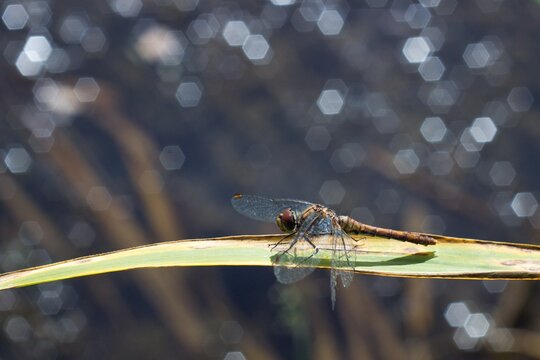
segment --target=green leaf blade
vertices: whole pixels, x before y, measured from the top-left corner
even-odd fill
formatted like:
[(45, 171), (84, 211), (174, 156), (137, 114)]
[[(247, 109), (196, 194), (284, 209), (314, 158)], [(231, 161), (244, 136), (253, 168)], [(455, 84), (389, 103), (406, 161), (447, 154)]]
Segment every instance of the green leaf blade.
[[(516, 244), (447, 237), (432, 235), (439, 242), (435, 246), (422, 246), (383, 238), (360, 236), (354, 237), (358, 242), (355, 266), (355, 271), (359, 273), (388, 276), (467, 279), (540, 279), (540, 246)], [(281, 239), (281, 235), (258, 235), (176, 241), (155, 244), (80, 258), (4, 274), (0, 276), (0, 290), (37, 284), (52, 281), (133, 269), (178, 266), (272, 266), (272, 257), (276, 255), (271, 251), (271, 247)], [(316, 241), (321, 250), (315, 255), (321, 257), (319, 267), (326, 268), (330, 267), (331, 245), (322, 237)]]

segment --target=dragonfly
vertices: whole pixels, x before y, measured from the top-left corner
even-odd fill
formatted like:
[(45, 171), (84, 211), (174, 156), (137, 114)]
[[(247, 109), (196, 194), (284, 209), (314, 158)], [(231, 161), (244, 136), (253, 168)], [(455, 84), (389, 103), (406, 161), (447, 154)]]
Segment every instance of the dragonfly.
[[(293, 283), (302, 279), (314, 271), (321, 259), (316, 254), (322, 249), (331, 250), (330, 271), (330, 283), (332, 310), (335, 306), (336, 296), (336, 287), (339, 279), (343, 287), (348, 287), (352, 281), (356, 259), (357, 247), (362, 244), (349, 235), (354, 234), (361, 234), (381, 237), (423, 245), (436, 245), (436, 240), (428, 235), (414, 232), (401, 231), (373, 226), (362, 223), (348, 216), (339, 215), (334, 211), (322, 205), (294, 199), (275, 199), (254, 195), (235, 194), (231, 200), (233, 208), (242, 214), (256, 220), (271, 222), (275, 222), (280, 230), (286, 234), (280, 241), (272, 246), (272, 250), (277, 253), (273, 258), (275, 276), (280, 283), (287, 284)], [(322, 238), (327, 238), (323, 243)]]

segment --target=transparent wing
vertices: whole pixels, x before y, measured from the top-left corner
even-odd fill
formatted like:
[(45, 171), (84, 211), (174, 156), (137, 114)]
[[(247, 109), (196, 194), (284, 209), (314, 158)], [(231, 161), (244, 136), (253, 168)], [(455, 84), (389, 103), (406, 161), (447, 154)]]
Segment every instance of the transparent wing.
[(240, 213), (253, 219), (262, 221), (275, 222), (276, 217), (284, 208), (290, 208), (298, 213), (300, 213), (313, 204), (299, 200), (287, 199), (272, 199), (260, 196), (252, 195), (245, 195), (237, 194), (231, 199), (232, 207)]
[(304, 278), (313, 272), (316, 266), (319, 262), (319, 258), (315, 256), (317, 251), (308, 241), (303, 238), (298, 238), (290, 249), (279, 251), (274, 259), (274, 273), (278, 281), (284, 284), (288, 284), (296, 282)]
[(356, 261), (356, 242), (346, 233), (340, 228), (332, 232), (332, 249), (331, 272), (331, 277), (330, 281), (331, 293), (332, 308), (334, 308), (336, 296), (336, 288), (339, 278), (343, 287), (348, 287), (352, 281), (354, 274), (354, 265)]
[(273, 249), (278, 253), (274, 258), (274, 272), (277, 279), (280, 283), (288, 284), (296, 282), (302, 279), (313, 272), (320, 259), (315, 256), (318, 250), (311, 237), (314, 226), (320, 219), (318, 214), (312, 214), (303, 222), (298, 231), (293, 234), (289, 235), (277, 244)]

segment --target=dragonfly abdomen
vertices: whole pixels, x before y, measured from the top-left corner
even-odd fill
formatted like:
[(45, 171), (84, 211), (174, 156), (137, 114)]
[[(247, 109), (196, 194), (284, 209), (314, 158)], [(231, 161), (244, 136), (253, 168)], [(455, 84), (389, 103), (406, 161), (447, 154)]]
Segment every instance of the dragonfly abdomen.
[(382, 228), (361, 223), (347, 216), (339, 216), (338, 220), (341, 227), (345, 232), (350, 233), (364, 234), (383, 237), (398, 240), (419, 244), (424, 245), (432, 245), (436, 244), (436, 240), (428, 235), (412, 232), (400, 231)]

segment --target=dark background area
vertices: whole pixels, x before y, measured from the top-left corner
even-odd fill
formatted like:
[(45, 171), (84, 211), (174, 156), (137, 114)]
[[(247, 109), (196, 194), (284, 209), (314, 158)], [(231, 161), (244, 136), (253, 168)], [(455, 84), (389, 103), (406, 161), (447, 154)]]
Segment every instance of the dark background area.
[[(229, 197), (238, 192), (319, 202), (367, 223), (387, 227), (464, 237), (536, 244), (539, 240), (540, 218), (538, 199), (540, 121), (538, 115), (540, 36), (540, 4), (534, 1), (378, 0), (353, 1), (287, 0), (242, 2), (189, 0), (29, 1), (9, 0), (0, 4), (0, 269), (4, 272), (143, 244), (180, 239), (277, 232), (275, 224), (257, 223), (234, 212)], [(133, 359), (142, 358), (227, 359), (377, 359), (540, 358), (539, 288), (535, 282), (411, 280), (358, 275), (349, 289), (339, 289), (335, 312), (330, 307), (327, 271), (319, 271), (290, 287), (276, 283), (271, 268), (217, 267), (139, 270), (71, 280), (0, 292), (0, 359)]]

